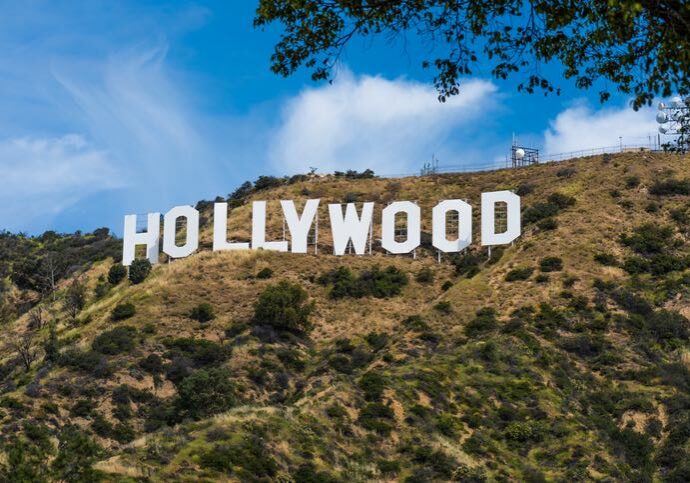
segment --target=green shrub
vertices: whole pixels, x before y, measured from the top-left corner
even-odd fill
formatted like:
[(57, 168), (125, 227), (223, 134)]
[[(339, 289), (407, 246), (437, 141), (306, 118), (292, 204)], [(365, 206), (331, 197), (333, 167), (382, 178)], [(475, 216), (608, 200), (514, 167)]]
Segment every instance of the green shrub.
[(661, 342), (666, 342), (674, 339), (678, 339), (682, 341), (688, 341), (690, 333), (690, 321), (679, 312), (667, 310), (659, 310), (654, 313), (650, 320), (647, 322), (649, 330), (656, 339)]
[(640, 183), (640, 178), (637, 176), (629, 176), (625, 178), (625, 184), (626, 188), (631, 189), (638, 187)]
[(515, 193), (519, 196), (525, 196), (533, 192), (536, 187), (534, 184), (530, 183), (522, 183), (516, 188)]
[(660, 204), (654, 201), (651, 201), (646, 205), (645, 210), (646, 212), (651, 213), (656, 213), (658, 212), (660, 208)]
[(164, 345), (170, 350), (165, 354), (169, 359), (180, 358), (188, 359), (193, 363), (194, 367), (209, 367), (219, 365), (229, 358), (231, 354), (231, 348), (220, 344), (210, 340), (198, 338), (188, 338), (168, 338), (163, 341)]
[(546, 218), (549, 218), (557, 215), (560, 209), (558, 205), (551, 203), (538, 203), (526, 208), (522, 214), (522, 221), (526, 224), (534, 223)]
[(559, 169), (556, 173), (557, 177), (571, 178), (574, 174), (576, 174), (577, 170), (576, 168), (571, 166), (572, 167), (567, 167)]
[(668, 247), (673, 235), (673, 228), (669, 226), (659, 225), (652, 223), (646, 223), (635, 228), (632, 234), (626, 235), (621, 235), (620, 240), (622, 244), (629, 247), (637, 253), (646, 256), (661, 253)]
[(102, 333), (96, 337), (92, 343), (92, 349), (96, 352), (108, 355), (115, 355), (129, 352), (135, 348), (135, 339), (137, 331), (134, 327), (128, 326), (120, 326)]
[(547, 283), (550, 279), (548, 275), (544, 274), (538, 274), (535, 278), (535, 282), (540, 284)]
[(551, 256), (553, 257), (546, 257), (540, 260), (540, 268), (541, 272), (550, 272), (559, 271), (563, 269), (563, 264), (561, 258)]
[(632, 275), (636, 274), (647, 273), (650, 271), (650, 264), (648, 260), (642, 257), (636, 256), (628, 257), (624, 260), (622, 267), (626, 272)]
[(446, 281), (442, 284), (441, 288), (444, 292), (448, 290), (453, 287), (453, 283), (450, 281)]
[(382, 270), (377, 266), (370, 270), (361, 272), (357, 277), (347, 267), (342, 267), (319, 276), (318, 281), (321, 285), (330, 285), (329, 297), (336, 299), (348, 297), (357, 298), (372, 296), (376, 298), (386, 298), (399, 295), (408, 282), (407, 275), (395, 267), (390, 266)]
[(387, 385), (385, 377), (381, 373), (374, 371), (369, 371), (363, 374), (358, 383), (359, 387), (363, 391), (365, 399), (369, 401), (375, 401), (380, 400), (383, 395), (383, 392)]
[(542, 230), (546, 231), (553, 230), (557, 229), (558, 225), (558, 223), (556, 219), (552, 218), (546, 218), (537, 222), (537, 227)]
[(492, 308), (483, 308), (478, 311), (475, 316), (465, 327), (464, 332), (467, 336), (472, 337), (484, 334), (497, 329), (496, 311)]
[(575, 198), (561, 193), (556, 192), (549, 195), (547, 199), (548, 202), (558, 206), (559, 209), (564, 209), (573, 206), (576, 202)]
[(606, 266), (617, 266), (618, 262), (615, 256), (611, 254), (607, 253), (598, 253), (594, 255), (594, 260), (599, 263)]
[(152, 268), (151, 262), (147, 259), (135, 259), (131, 264), (129, 268), (129, 279), (131, 283), (136, 284), (142, 283), (146, 279), (150, 272)]
[(193, 308), (190, 313), (190, 318), (199, 322), (204, 323), (209, 321), (215, 318), (213, 307), (207, 303), (201, 303)]
[(115, 321), (119, 321), (127, 319), (133, 317), (137, 311), (133, 303), (124, 303), (122, 304), (118, 304), (113, 310), (111, 314), (111, 319)]
[(417, 273), (416, 277), (416, 281), (420, 283), (427, 284), (434, 282), (434, 273), (429, 267), (425, 267)]
[(662, 180), (664, 181), (655, 181), (649, 189), (650, 194), (659, 196), (670, 195), (690, 195), (690, 180), (686, 179), (672, 179)]
[(196, 420), (205, 418), (228, 410), (235, 406), (237, 399), (235, 384), (231, 380), (231, 372), (224, 368), (212, 368), (208, 370), (200, 369), (183, 379), (178, 386), (178, 393), (175, 404), (179, 421), (188, 418)]
[(90, 373), (97, 377), (102, 378), (109, 377), (112, 373), (112, 369), (108, 364), (107, 359), (101, 354), (95, 351), (82, 351), (72, 348), (59, 355), (58, 363), (63, 366)]
[(116, 263), (111, 266), (108, 273), (108, 282), (112, 285), (117, 285), (127, 277), (127, 271), (126, 267), (119, 263)]
[(273, 271), (270, 267), (266, 267), (262, 269), (257, 273), (256, 278), (261, 279), (270, 279), (273, 275)]
[(347, 411), (343, 406), (336, 402), (328, 407), (326, 409), (326, 413), (330, 418), (335, 419), (345, 419), (348, 415)]
[(203, 468), (208, 468), (227, 473), (237, 473), (241, 481), (272, 481), (279, 469), (278, 464), (272, 456), (263, 439), (256, 435), (250, 435), (243, 436), (238, 443), (222, 443), (214, 446), (200, 455), (200, 463)]
[(279, 330), (298, 332), (308, 332), (312, 327), (309, 317), (313, 309), (313, 304), (307, 304), (307, 293), (300, 285), (286, 281), (282, 281), (277, 284), (268, 286), (260, 295), (254, 307), (254, 313), (253, 322), (258, 325), (267, 325)]
[(88, 399), (80, 399), (71, 407), (70, 412), (70, 416), (81, 417), (85, 418), (89, 417), (95, 408), (95, 404), (92, 400)]
[(67, 425), (60, 431), (58, 446), (59, 450), (58, 454), (51, 464), (52, 477), (57, 481), (86, 482), (100, 481), (103, 475), (92, 467), (103, 454), (101, 447), (97, 444), (84, 432), (74, 425)]
[(530, 278), (530, 277), (534, 271), (534, 267), (522, 267), (516, 268), (511, 270), (506, 274), (505, 281), (509, 282), (526, 280)]
[(96, 414), (93, 419), (91, 425), (91, 429), (99, 436), (105, 438), (110, 438), (112, 434), (113, 426), (105, 417), (100, 414)]
[(359, 424), (364, 428), (378, 433), (384, 435), (389, 435), (393, 428), (394, 416), (393, 410), (384, 404), (379, 402), (372, 402), (365, 405), (360, 411), (358, 419)]
[(111, 438), (122, 444), (126, 444), (129, 443), (135, 439), (136, 434), (133, 428), (127, 424), (121, 422), (112, 427)]
[(440, 313), (448, 315), (452, 312), (452, 307), (450, 302), (448, 301), (441, 301), (434, 305), (434, 309), (440, 312)]

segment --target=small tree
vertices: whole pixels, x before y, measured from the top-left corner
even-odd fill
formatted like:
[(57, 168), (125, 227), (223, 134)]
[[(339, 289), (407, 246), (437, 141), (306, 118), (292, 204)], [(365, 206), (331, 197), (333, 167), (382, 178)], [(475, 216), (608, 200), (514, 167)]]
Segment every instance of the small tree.
[(84, 308), (86, 301), (86, 285), (79, 278), (75, 278), (70, 285), (67, 291), (65, 303), (68, 311), (72, 319), (76, 319), (79, 312)]
[(13, 339), (12, 344), (13, 349), (17, 352), (26, 371), (29, 371), (32, 363), (37, 359), (38, 351), (33, 346), (34, 332), (27, 332), (20, 336), (17, 336)]
[(135, 259), (132, 263), (129, 268), (129, 280), (134, 284), (138, 284), (144, 281), (150, 273), (152, 266), (148, 259)]
[(230, 379), (231, 372), (224, 368), (214, 368), (207, 370), (201, 369), (196, 371), (182, 380), (178, 387), (178, 397), (176, 401), (176, 407), (180, 418), (186, 418), (199, 419), (228, 410), (236, 404), (236, 387)]
[(116, 263), (111, 266), (108, 273), (108, 281), (111, 285), (115, 285), (119, 284), (123, 280), (124, 280), (127, 275), (127, 271), (126, 267), (119, 263)]
[(36, 306), (29, 314), (29, 328), (32, 330), (39, 330), (43, 327), (44, 321), (44, 309), (40, 306)]
[(56, 326), (55, 322), (51, 322), (49, 328), (49, 334), (43, 344), (45, 354), (44, 359), (48, 362), (56, 362), (59, 357), (59, 344), (57, 336)]
[(269, 325), (276, 329), (300, 332), (311, 330), (312, 326), (309, 317), (313, 309), (313, 304), (306, 303), (308, 296), (306, 291), (298, 284), (282, 281), (277, 284), (268, 286), (260, 295), (255, 307), (254, 323), (261, 325)]

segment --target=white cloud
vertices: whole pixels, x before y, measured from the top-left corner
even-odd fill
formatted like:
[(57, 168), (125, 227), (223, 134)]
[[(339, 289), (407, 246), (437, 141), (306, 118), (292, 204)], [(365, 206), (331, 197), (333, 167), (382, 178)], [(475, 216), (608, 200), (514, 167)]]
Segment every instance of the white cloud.
[[(84, 128), (98, 145), (103, 147), (120, 163), (125, 174), (133, 184), (157, 190), (159, 195), (166, 191), (173, 192), (187, 181), (203, 182), (204, 178), (213, 179), (212, 164), (218, 154), (212, 140), (205, 137), (200, 131), (205, 120), (189, 103), (188, 94), (174, 80), (164, 63), (166, 48), (162, 46), (143, 51), (127, 50), (113, 55), (103, 64), (89, 66), (96, 76), (88, 76), (81, 70), (68, 67), (55, 67), (55, 76), (68, 91), (78, 106), (78, 111), (74, 117), (82, 119)], [(198, 169), (201, 163), (205, 169)]]
[(2, 219), (0, 223), (4, 228), (16, 227), (21, 228), (21, 220), (38, 218), (57, 213), (81, 198), (98, 191), (119, 187), (121, 180), (104, 152), (96, 149), (78, 135), (68, 135), (60, 138), (21, 138), (0, 140), (0, 178), (4, 186), (0, 192), (0, 203), (2, 207)]
[(369, 76), (355, 77), (347, 71), (340, 75), (333, 84), (305, 90), (287, 102), (283, 110), (280, 125), (272, 135), (268, 151), (269, 160), (277, 170), (291, 172), (305, 172), (311, 165), (323, 172), (338, 170), (371, 168), (380, 173), (403, 173), (416, 170), (435, 152), (447, 145), (449, 136), (459, 127), (478, 119), (480, 115), (493, 106), (492, 100), (496, 87), (488, 81), (470, 80), (464, 83), (460, 94), (451, 98), (445, 103), (439, 103), (436, 98), (437, 94), (432, 86), (403, 79), (393, 80)]
[(555, 119), (550, 122), (550, 126), (544, 133), (544, 151), (548, 154), (561, 153), (596, 148), (618, 146), (622, 137), (623, 144), (629, 145), (644, 144), (648, 143), (649, 136), (656, 137), (657, 126), (652, 108), (645, 108), (635, 112), (631, 107), (610, 108), (594, 111), (587, 105), (581, 102), (560, 113)]

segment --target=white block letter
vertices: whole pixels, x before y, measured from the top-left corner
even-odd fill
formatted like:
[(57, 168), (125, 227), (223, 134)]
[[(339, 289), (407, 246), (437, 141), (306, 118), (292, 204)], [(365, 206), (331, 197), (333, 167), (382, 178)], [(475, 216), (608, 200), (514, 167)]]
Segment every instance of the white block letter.
[[(495, 192), (482, 193), (481, 200), (481, 241), (483, 246), (508, 244), (520, 236), (521, 230), (520, 197), (509, 191), (499, 191)], [(499, 202), (504, 202), (507, 206), (507, 229), (502, 233), (495, 233), (495, 205)]]
[(307, 253), (307, 238), (319, 205), (320, 200), (315, 200), (307, 200), (301, 218), (298, 215), (293, 201), (281, 201), (283, 212), (291, 237), (291, 251), (294, 253)]
[[(164, 217), (164, 226), (163, 251), (172, 258), (183, 258), (188, 256), (197, 250), (199, 242), (199, 214), (197, 210), (190, 206), (179, 206), (173, 208), (166, 213)], [(184, 245), (180, 246), (176, 246), (176, 230), (177, 220), (182, 217), (186, 218), (186, 240)]]
[(267, 242), (265, 239), (266, 217), (266, 201), (253, 201), (252, 228), (252, 248), (257, 249), (262, 248), (268, 250), (274, 250), (284, 252), (288, 251), (288, 245), (287, 241), (279, 241)]
[(249, 243), (233, 242), (227, 242), (227, 203), (214, 203), (214, 222), (213, 245), (213, 251), (249, 249)]
[[(472, 209), (470, 205), (464, 201), (455, 199), (456, 200), (446, 200), (439, 203), (433, 208), (432, 227), (432, 245), (443, 252), (449, 253), (461, 251), (470, 245), (472, 240)], [(447, 237), (447, 212), (456, 212), (458, 216), (458, 225), (457, 238), (450, 240)]]
[(152, 264), (158, 263), (159, 249), (160, 219), (160, 213), (149, 213), (148, 216), (147, 232), (136, 233), (137, 215), (129, 215), (125, 216), (124, 225), (123, 248), (123, 265), (128, 266), (131, 264), (135, 257), (136, 246), (140, 244), (146, 245), (146, 249), (147, 257)]
[[(402, 201), (392, 203), (382, 210), (382, 247), (391, 253), (398, 254), (409, 253), (420, 245), (421, 218), (421, 212), (419, 206), (409, 201)], [(395, 239), (395, 221), (397, 213), (407, 213), (407, 219), (406, 240), (398, 243)]]
[(338, 204), (329, 204), (329, 214), (332, 231), (335, 255), (344, 255), (348, 243), (351, 239), (356, 254), (361, 255), (365, 254), (365, 249), (372, 221), (374, 204), (373, 202), (368, 202), (363, 204), (363, 210), (361, 218), (357, 214), (356, 208), (354, 203), (347, 203), (345, 216), (343, 218), (342, 207)]

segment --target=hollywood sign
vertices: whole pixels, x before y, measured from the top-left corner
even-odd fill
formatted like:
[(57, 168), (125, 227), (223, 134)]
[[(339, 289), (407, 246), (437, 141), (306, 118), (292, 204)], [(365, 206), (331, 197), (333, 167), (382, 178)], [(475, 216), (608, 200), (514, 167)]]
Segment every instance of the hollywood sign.
[[(266, 201), (255, 201), (252, 205), (252, 233), (251, 242), (228, 242), (228, 216), (227, 203), (214, 203), (213, 251), (259, 249), (298, 253), (307, 253), (309, 234), (317, 214), (320, 200), (311, 199), (306, 201), (300, 216), (292, 200), (280, 201), (285, 223), (290, 234), (290, 241), (266, 241)], [(521, 235), (520, 209), (520, 197), (509, 191), (486, 192), (481, 194), (481, 245), (488, 246), (509, 244)], [(432, 210), (432, 245), (442, 253), (460, 252), (472, 243), (472, 207), (465, 201), (458, 199), (440, 201)], [(381, 219), (381, 246), (391, 254), (404, 254), (412, 252), (421, 244), (421, 208), (411, 201), (396, 201), (383, 208)], [(328, 204), (328, 210), (335, 255), (345, 255), (349, 243), (356, 254), (361, 255), (366, 253), (367, 240), (371, 243), (374, 202), (365, 202), (359, 214), (354, 203), (347, 203), (344, 214), (341, 204)], [(163, 221), (163, 252), (172, 258), (184, 258), (195, 252), (199, 245), (199, 212), (191, 206), (177, 206), (166, 212)], [(137, 245), (146, 245), (146, 257), (154, 264), (158, 262), (160, 249), (160, 213), (148, 213), (146, 230), (137, 232), (137, 215), (127, 215), (124, 220), (123, 265), (130, 265), (134, 259)], [(506, 228), (500, 233), (496, 231), (496, 207), (499, 202), (506, 205)], [(396, 240), (396, 216), (406, 214), (406, 234), (404, 242)], [(457, 232), (449, 239), (447, 232), (447, 215), (453, 212), (457, 214)], [(183, 245), (178, 245), (176, 241), (177, 224), (180, 219), (186, 220), (186, 237)]]

